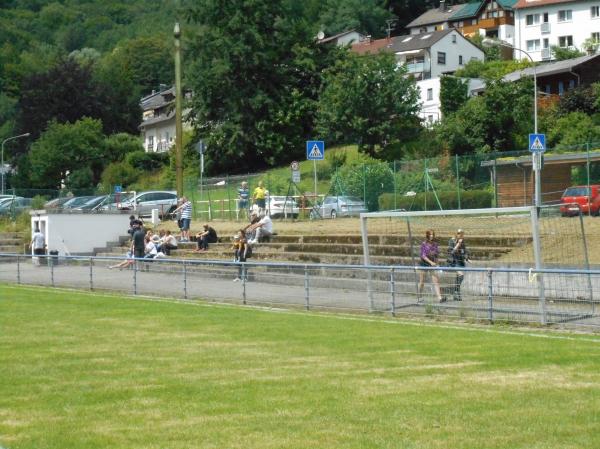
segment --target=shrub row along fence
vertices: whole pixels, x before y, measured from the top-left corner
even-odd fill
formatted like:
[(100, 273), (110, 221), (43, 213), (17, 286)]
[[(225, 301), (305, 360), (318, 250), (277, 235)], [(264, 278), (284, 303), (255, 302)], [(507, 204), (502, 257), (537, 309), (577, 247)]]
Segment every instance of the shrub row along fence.
[[(211, 219), (215, 218), (234, 219), (238, 216), (238, 189), (242, 181), (248, 182), (251, 193), (261, 180), (270, 194), (294, 197), (304, 211), (299, 216), (307, 218), (316, 198), (332, 195), (348, 195), (362, 199), (370, 211), (397, 210), (439, 210), (523, 206), (532, 205), (534, 182), (530, 153), (526, 151), (460, 156), (447, 156), (407, 161), (381, 162), (346, 162), (337, 151), (317, 163), (318, 195), (315, 195), (312, 165), (302, 163), (298, 177), (293, 183), (291, 171), (284, 169), (263, 173), (203, 178), (189, 177), (185, 181), (185, 193), (194, 203), (194, 218)], [(588, 185), (600, 182), (600, 143), (589, 143), (570, 147), (555, 148), (546, 153), (542, 181), (542, 201), (547, 204), (557, 202), (565, 188), (571, 185)], [(64, 191), (25, 189), (9, 189), (7, 193), (25, 197), (38, 197), (40, 201), (66, 195), (87, 195), (104, 193), (92, 189)]]
[[(129, 264), (122, 259), (99, 257), (66, 257), (50, 256), (36, 257), (12, 254), (0, 254), (0, 282), (81, 289), (95, 291), (194, 300), (228, 302), (310, 310), (329, 310), (398, 315), (422, 315), (438, 317), (483, 320), (492, 322), (505, 321), (578, 326), (600, 329), (600, 318), (597, 312), (600, 301), (600, 270), (535, 270), (523, 268), (466, 268), (459, 299), (455, 297), (456, 270), (449, 267), (434, 269), (446, 301), (440, 302), (428, 275), (423, 289), (418, 288), (420, 273), (433, 274), (433, 269), (404, 266), (346, 265), (270, 263), (240, 263), (221, 261), (199, 261), (164, 259), (147, 262), (140, 260)], [(107, 267), (121, 262), (128, 267), (121, 269)], [(539, 296), (540, 283), (544, 284), (545, 296)]]

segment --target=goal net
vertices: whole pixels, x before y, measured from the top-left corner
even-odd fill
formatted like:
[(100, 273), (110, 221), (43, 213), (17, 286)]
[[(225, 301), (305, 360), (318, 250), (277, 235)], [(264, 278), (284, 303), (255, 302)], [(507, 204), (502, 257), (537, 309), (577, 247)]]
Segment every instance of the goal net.
[[(570, 274), (570, 270), (589, 269), (588, 251), (585, 232), (585, 222), (581, 214), (571, 217), (561, 217), (559, 206), (545, 206), (540, 208), (526, 207), (436, 211), (393, 211), (361, 214), (364, 264), (397, 267), (398, 308), (438, 303), (441, 297), (449, 300), (443, 307), (472, 307), (476, 311), (478, 306), (485, 315), (489, 308), (485, 302), (491, 297), (504, 300), (499, 305), (506, 312), (503, 316), (508, 319), (528, 320), (543, 315), (542, 322), (578, 319), (594, 309), (592, 282), (580, 273)], [(458, 268), (451, 266), (449, 254), (450, 241), (460, 230), (463, 234), (469, 260), (458, 282)], [(421, 247), (427, 231), (433, 231), (439, 250), (438, 261), (441, 271), (433, 271), (428, 267), (423, 269), (421, 263)], [(541, 269), (565, 270), (559, 274), (536, 273)], [(377, 293), (377, 279), (371, 279), (371, 293)], [(439, 290), (432, 280), (432, 275), (438, 278)], [(428, 282), (420, 281), (425, 271)], [(454, 298), (468, 302), (453, 303)]]

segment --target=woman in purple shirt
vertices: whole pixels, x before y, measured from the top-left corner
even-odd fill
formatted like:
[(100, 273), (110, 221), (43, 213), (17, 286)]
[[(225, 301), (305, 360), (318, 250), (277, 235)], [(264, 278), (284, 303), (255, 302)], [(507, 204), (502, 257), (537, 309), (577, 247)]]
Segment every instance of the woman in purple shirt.
[[(430, 229), (425, 232), (425, 241), (421, 244), (420, 251), (420, 266), (427, 267), (438, 267), (439, 246), (435, 240), (435, 232)], [(435, 292), (440, 303), (441, 302), (445, 302), (446, 298), (441, 295), (438, 275), (435, 270), (426, 270), (419, 273), (420, 278), (419, 282), (418, 295), (420, 298), (424, 285), (426, 273), (430, 271)]]

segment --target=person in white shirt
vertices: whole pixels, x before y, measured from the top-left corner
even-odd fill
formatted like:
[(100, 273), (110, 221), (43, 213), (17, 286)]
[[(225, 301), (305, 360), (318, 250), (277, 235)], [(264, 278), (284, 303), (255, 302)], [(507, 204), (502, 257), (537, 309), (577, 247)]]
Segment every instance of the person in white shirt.
[[(36, 226), (35, 230), (32, 236), (32, 239), (30, 245), (32, 249), (35, 256), (45, 255), (46, 249), (45, 238), (44, 234), (40, 231), (39, 227)], [(34, 264), (39, 265), (40, 261), (38, 257), (35, 257), (33, 260)]]
[(256, 245), (262, 238), (270, 236), (273, 234), (273, 223), (269, 215), (264, 215), (257, 223), (251, 226), (251, 228), (256, 230), (255, 236), (253, 240), (247, 242), (252, 245)]

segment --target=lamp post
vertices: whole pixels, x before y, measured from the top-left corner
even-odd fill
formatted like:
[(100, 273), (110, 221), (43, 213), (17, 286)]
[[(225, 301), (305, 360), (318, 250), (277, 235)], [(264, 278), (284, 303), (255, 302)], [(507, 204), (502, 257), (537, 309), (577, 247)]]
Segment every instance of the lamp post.
[(176, 114), (175, 122), (176, 128), (175, 142), (176, 150), (176, 188), (178, 197), (183, 197), (183, 161), (182, 138), (182, 98), (181, 75), (181, 46), (180, 42), (181, 34), (181, 29), (179, 23), (177, 22), (174, 28), (174, 38), (175, 50), (174, 54), (175, 62), (175, 92)]
[(8, 138), (3, 140), (1, 146), (1, 158), (0, 162), (1, 176), (1, 193), (4, 194), (5, 192), (5, 177), (4, 154), (4, 147), (6, 142), (20, 138), (26, 137), (30, 136), (30, 133), (25, 133), (23, 134), (11, 137)]
[[(526, 51), (502, 41), (488, 38), (483, 38), (482, 43), (483, 45), (488, 47), (493, 46), (503, 46), (520, 52), (526, 55), (532, 63), (534, 86), (534, 133), (538, 135), (538, 113), (537, 90), (537, 75), (535, 63), (531, 55)], [(542, 205), (541, 196), (541, 178), (540, 174), (541, 168), (541, 159), (542, 155), (538, 152), (534, 152), (532, 155), (532, 165), (534, 172), (535, 181), (534, 186), (535, 190), (534, 197), (534, 205), (539, 208)]]

